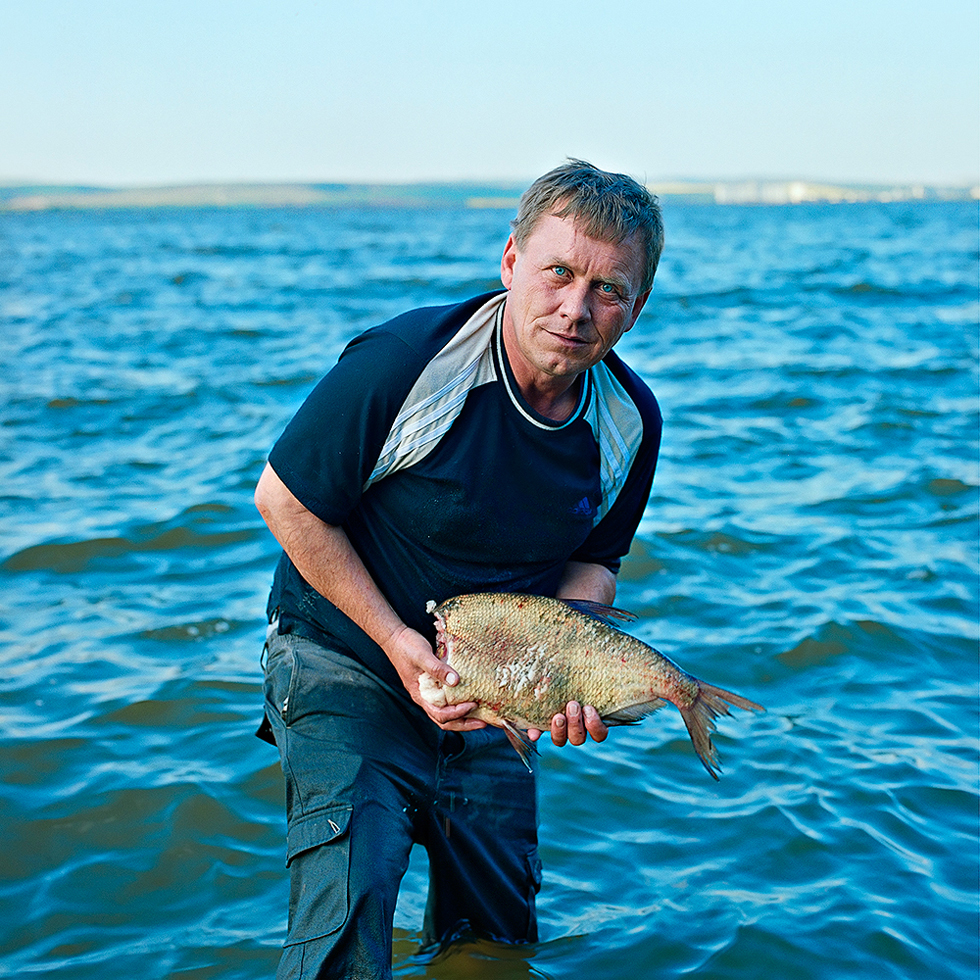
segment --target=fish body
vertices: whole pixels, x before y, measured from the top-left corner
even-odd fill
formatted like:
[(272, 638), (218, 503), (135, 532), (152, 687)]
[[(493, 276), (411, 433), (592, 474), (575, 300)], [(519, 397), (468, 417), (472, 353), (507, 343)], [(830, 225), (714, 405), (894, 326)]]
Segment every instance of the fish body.
[(437, 633), (436, 654), (460, 676), (457, 686), (446, 686), (423, 674), (419, 691), (429, 703), (442, 706), (472, 701), (478, 705), (468, 715), (504, 729), (526, 765), (533, 745), (524, 733), (529, 728), (549, 730), (552, 716), (565, 710), (569, 700), (593, 706), (607, 725), (633, 724), (669, 701), (679, 709), (696, 750), (708, 772), (717, 779), (717, 754), (709, 736), (718, 714), (729, 714), (728, 705), (760, 711), (765, 709), (743, 697), (702, 682), (650, 646), (619, 629), (614, 623), (636, 619), (632, 614), (592, 602), (571, 602), (539, 596), (505, 593), (481, 593), (454, 597), (438, 605), (430, 601), (426, 609), (435, 615)]

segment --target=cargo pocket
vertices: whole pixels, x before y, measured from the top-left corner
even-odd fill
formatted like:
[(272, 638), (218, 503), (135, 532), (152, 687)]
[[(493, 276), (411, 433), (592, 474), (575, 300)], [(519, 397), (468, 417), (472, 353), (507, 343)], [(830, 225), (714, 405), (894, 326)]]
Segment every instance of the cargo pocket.
[(314, 811), (292, 821), (287, 833), (287, 865), (290, 869), (291, 890), (289, 916), (289, 930), (285, 945), (289, 946), (326, 936), (338, 930), (345, 922), (349, 910), (348, 887), (350, 855), (349, 828), (352, 810), (351, 805), (340, 805)]

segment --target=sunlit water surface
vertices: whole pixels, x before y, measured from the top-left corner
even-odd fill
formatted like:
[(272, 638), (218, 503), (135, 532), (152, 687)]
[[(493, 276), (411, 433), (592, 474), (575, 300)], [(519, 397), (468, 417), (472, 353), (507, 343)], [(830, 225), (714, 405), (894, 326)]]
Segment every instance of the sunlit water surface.
[[(541, 759), (542, 942), (526, 950), (468, 945), (431, 964), (414, 957), (426, 887), (424, 856), (413, 860), (396, 918), (397, 977), (566, 978), (976, 978), (977, 968), (977, 316), (977, 208), (974, 203), (722, 208), (667, 203), (668, 245), (652, 301), (620, 349), (658, 392), (666, 420), (661, 466), (639, 536), (622, 572), (618, 604), (639, 614), (636, 632), (697, 674), (766, 704), (768, 714), (723, 719), (717, 741), (725, 772), (716, 785), (701, 768), (673, 708), (584, 751), (544, 749)], [(85, 980), (270, 977), (284, 935), (287, 897), (281, 779), (275, 750), (252, 737), (259, 715), (263, 604), (278, 550), (250, 502), (267, 451), (294, 410), (352, 335), (411, 306), (452, 302), (494, 286), (509, 214), (502, 211), (203, 211), (0, 215), (0, 496), (2, 812), (0, 974)]]

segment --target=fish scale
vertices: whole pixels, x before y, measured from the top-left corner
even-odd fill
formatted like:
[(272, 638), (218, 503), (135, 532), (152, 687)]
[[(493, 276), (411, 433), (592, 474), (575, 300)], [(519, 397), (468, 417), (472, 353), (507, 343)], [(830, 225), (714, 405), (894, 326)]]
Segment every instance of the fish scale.
[(729, 713), (728, 705), (759, 711), (765, 710), (750, 700), (699, 680), (649, 645), (622, 631), (617, 624), (637, 618), (630, 613), (597, 603), (563, 600), (513, 593), (480, 593), (454, 597), (439, 604), (429, 602), (426, 609), (435, 616), (437, 632), (436, 653), (460, 676), (457, 684), (449, 687), (424, 674), (420, 682), (420, 694), (436, 707), (473, 701), (477, 705), (468, 715), (504, 729), (527, 766), (534, 746), (525, 733), (528, 728), (548, 730), (553, 716), (564, 711), (569, 700), (593, 706), (607, 725), (634, 724), (669, 701), (680, 710), (695, 749), (708, 772), (717, 779), (717, 753), (710, 738), (716, 716)]

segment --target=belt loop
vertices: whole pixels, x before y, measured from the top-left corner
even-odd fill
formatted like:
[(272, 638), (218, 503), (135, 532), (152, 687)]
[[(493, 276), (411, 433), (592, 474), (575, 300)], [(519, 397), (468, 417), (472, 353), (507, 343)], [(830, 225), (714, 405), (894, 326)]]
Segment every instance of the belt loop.
[(279, 611), (279, 607), (276, 608), (269, 618), (269, 623), (266, 630), (265, 641), (260, 659), (260, 668), (265, 671), (268, 659), (269, 647), (269, 643), (272, 637), (278, 633)]

